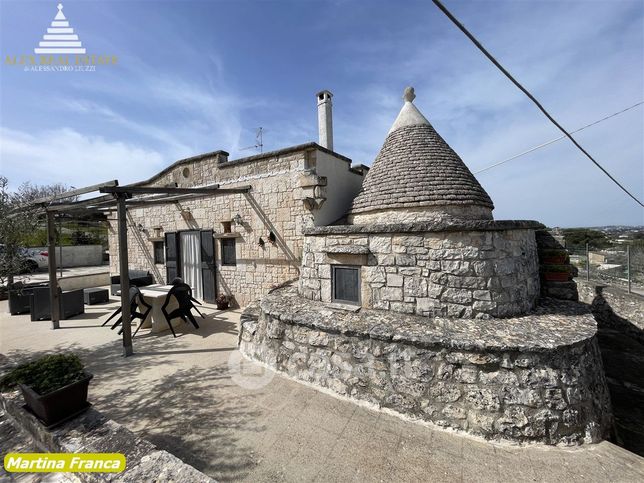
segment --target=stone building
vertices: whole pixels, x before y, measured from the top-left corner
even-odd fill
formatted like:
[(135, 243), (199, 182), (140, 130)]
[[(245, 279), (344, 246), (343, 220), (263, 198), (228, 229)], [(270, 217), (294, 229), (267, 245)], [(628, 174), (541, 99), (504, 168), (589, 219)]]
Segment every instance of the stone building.
[(571, 300), (577, 297), (568, 280), (555, 287), (544, 279), (543, 254), (558, 247), (538, 221), (492, 219), (493, 202), (466, 166), (413, 104), (414, 92), (411, 87), (405, 90), (403, 106), (362, 186), (343, 219), (331, 225), (305, 226), (301, 273), (298, 283), (278, 288), (247, 308), (242, 316), (240, 351), (292, 377), (324, 387), (343, 396), (421, 420), (491, 438), (566, 444), (598, 441), (607, 435), (611, 422), (610, 404), (596, 338), (596, 324), (587, 307)]
[[(271, 288), (299, 275), (303, 244), (303, 231), (305, 227), (332, 223), (343, 215), (360, 188), (367, 168), (363, 166), (351, 167), (351, 160), (322, 145), (309, 143), (231, 161), (225, 151), (208, 153), (178, 161), (147, 180), (134, 184), (145, 187), (199, 187), (217, 185), (223, 188), (251, 187), (250, 192), (221, 196), (206, 196), (192, 200), (128, 208), (128, 251), (130, 267), (149, 270), (160, 284), (167, 282), (180, 275), (191, 285), (197, 298), (212, 302), (217, 294), (231, 295), (236, 303), (243, 306), (267, 293)], [(318, 96), (321, 142), (332, 145), (330, 93), (324, 90)], [(118, 274), (118, 246), (115, 220), (110, 220), (110, 271)]]

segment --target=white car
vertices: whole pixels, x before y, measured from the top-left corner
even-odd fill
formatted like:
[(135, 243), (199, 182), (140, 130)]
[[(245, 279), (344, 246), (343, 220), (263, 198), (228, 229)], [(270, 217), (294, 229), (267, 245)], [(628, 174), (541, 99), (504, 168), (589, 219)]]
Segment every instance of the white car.
[(28, 248), (21, 248), (20, 251), (25, 260), (26, 270), (31, 272), (48, 267), (48, 252), (43, 250)]
[[(48, 252), (42, 250), (30, 248), (18, 248), (18, 251), (24, 262), (23, 266), (25, 271), (31, 272), (48, 267)], [(5, 244), (0, 244), (0, 258), (4, 257), (5, 248)]]

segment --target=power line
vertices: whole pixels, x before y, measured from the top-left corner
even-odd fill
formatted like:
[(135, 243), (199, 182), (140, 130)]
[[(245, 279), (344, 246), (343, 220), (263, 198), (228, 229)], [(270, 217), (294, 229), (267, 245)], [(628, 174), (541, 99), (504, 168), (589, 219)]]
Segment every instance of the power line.
[(636, 197), (632, 194), (603, 167), (566, 131), (540, 103), (536, 98), (513, 77), (453, 15), (439, 0), (431, 0), (461, 31), (462, 31), (489, 60), (518, 88), (526, 95), (557, 128), (562, 131), (567, 138), (619, 187), (643, 208), (644, 204)]
[[(474, 172), (474, 174), (477, 174), (498, 166), (544, 147), (566, 138), (566, 136), (564, 135), (535, 146), (529, 149), (504, 160), (491, 165)], [(637, 103), (622, 110), (602, 118), (571, 132), (573, 134), (593, 126), (618, 115), (628, 111), (643, 104), (644, 104), (644, 100)]]

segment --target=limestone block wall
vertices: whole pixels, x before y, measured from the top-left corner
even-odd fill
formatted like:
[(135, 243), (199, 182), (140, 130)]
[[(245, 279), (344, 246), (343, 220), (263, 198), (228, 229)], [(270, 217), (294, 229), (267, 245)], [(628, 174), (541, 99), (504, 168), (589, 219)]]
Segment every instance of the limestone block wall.
[[(252, 185), (251, 193), (205, 197), (190, 201), (128, 209), (128, 251), (129, 263), (132, 268), (150, 270), (160, 284), (166, 282), (165, 265), (154, 265), (153, 241), (162, 239), (164, 233), (185, 230), (213, 230), (216, 235), (223, 232), (222, 222), (229, 221), (239, 213), (244, 226), (232, 226), (237, 235), (236, 244), (237, 264), (233, 266), (221, 266), (220, 240), (215, 241), (217, 281), (217, 292), (234, 296), (237, 303), (242, 306), (260, 297), (273, 287), (298, 276), (301, 262), (304, 227), (313, 225), (321, 212), (317, 205), (308, 205), (304, 202), (311, 194), (310, 178), (321, 178), (316, 171), (318, 157), (323, 157), (323, 165), (327, 167), (334, 162), (340, 166), (327, 183), (334, 183), (339, 177), (338, 170), (344, 170), (345, 176), (362, 180), (363, 174), (350, 170), (350, 160), (311, 143), (283, 150), (228, 162), (224, 153), (217, 152), (177, 162), (157, 175), (139, 184), (143, 186), (164, 186), (175, 182), (180, 187), (193, 187), (218, 184), (224, 189)], [(110, 272), (119, 273), (115, 215), (110, 221), (109, 239), (110, 249)], [(348, 208), (348, 201), (345, 205), (320, 203), (326, 217), (340, 217)], [(276, 236), (276, 243), (269, 242), (270, 231)], [(182, 211), (190, 211), (189, 217), (182, 215)], [(260, 236), (265, 243), (263, 247), (259, 245)]]
[[(189, 168), (188, 176), (193, 186), (218, 183), (223, 187), (251, 185), (252, 189), (248, 195), (240, 194), (201, 198), (176, 204), (156, 205), (135, 209), (129, 209), (128, 252), (130, 267), (153, 271), (158, 282), (165, 283), (165, 265), (154, 265), (153, 252), (154, 227), (162, 227), (161, 234), (180, 230), (211, 229), (217, 234), (223, 233), (222, 221), (229, 221), (238, 213), (241, 217), (244, 226), (232, 226), (239, 236), (236, 240), (237, 266), (221, 266), (220, 240), (215, 241), (218, 292), (233, 295), (238, 303), (242, 306), (266, 293), (273, 286), (298, 276), (302, 245), (302, 227), (312, 222), (313, 214), (306, 209), (301, 201), (298, 184), (298, 173), (305, 168), (306, 153), (299, 152), (248, 163), (221, 165), (214, 159), (207, 159), (191, 164), (179, 166), (153, 181), (149, 186), (161, 186), (176, 180), (185, 186), (184, 169)], [(118, 245), (116, 237), (116, 221), (111, 219), (110, 236), (110, 271), (118, 274)], [(278, 240), (275, 244), (269, 243), (267, 235), (273, 230)], [(190, 211), (191, 216), (188, 220), (182, 216), (181, 209)], [(260, 236), (266, 242), (263, 248), (258, 243)], [(138, 224), (143, 226), (145, 232), (138, 231)]]
[(611, 424), (611, 410), (596, 339), (594, 319), (582, 305), (569, 302), (555, 302), (530, 315), (503, 321), (489, 320), (431, 319), (382, 311), (348, 312), (303, 299), (291, 288), (275, 291), (244, 312), (241, 319), (240, 350), (245, 354), (293, 377), (328, 389), (340, 395), (390, 409), (407, 416), (492, 439), (572, 444), (597, 442), (608, 436)]
[[(443, 316), (467, 318), (504, 317), (525, 313), (534, 306), (539, 295), (539, 269), (534, 231), (526, 227), (494, 230), (428, 231), (432, 227), (415, 225), (383, 228), (347, 227), (344, 231), (339, 227), (309, 231), (305, 238), (299, 292), (305, 298), (316, 301), (332, 302), (331, 265), (346, 265), (361, 266), (361, 307), (428, 316)], [(494, 227), (495, 222), (482, 222)]]

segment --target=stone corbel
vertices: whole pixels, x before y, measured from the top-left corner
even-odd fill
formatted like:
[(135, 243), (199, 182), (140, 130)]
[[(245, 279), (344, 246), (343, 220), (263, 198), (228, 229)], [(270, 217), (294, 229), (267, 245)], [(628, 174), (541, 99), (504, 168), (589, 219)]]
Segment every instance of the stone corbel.
[(306, 209), (310, 211), (320, 209), (327, 198), (326, 189), (327, 181), (326, 177), (317, 175), (314, 170), (308, 170), (300, 175), (299, 184), (303, 193), (303, 202)]

